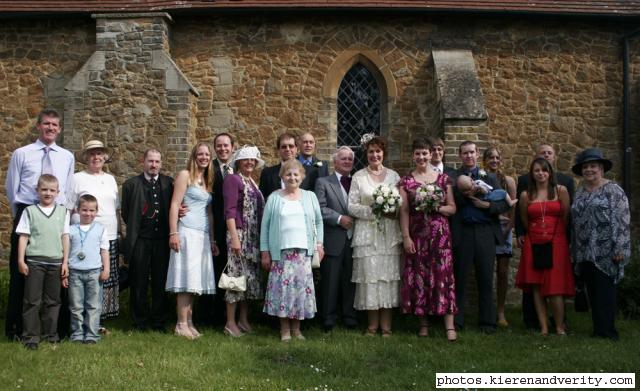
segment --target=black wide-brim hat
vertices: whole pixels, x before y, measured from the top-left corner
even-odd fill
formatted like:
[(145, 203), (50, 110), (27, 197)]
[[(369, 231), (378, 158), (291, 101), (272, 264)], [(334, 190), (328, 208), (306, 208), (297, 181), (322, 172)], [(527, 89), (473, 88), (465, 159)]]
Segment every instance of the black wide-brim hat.
[(602, 151), (598, 148), (589, 148), (582, 151), (577, 154), (575, 159), (575, 163), (572, 168), (573, 173), (578, 176), (582, 176), (582, 166), (584, 163), (596, 161), (602, 164), (605, 172), (609, 171), (612, 167), (612, 162), (609, 160), (603, 157)]

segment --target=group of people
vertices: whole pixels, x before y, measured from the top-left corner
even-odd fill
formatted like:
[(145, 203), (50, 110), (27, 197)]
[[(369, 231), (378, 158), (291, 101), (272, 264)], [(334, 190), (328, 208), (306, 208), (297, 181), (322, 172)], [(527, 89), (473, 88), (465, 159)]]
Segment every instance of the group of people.
[[(477, 282), (480, 329), (488, 334), (507, 324), (504, 310), (513, 228), (523, 252), (515, 284), (523, 290), (523, 315), (527, 326), (537, 326), (545, 336), (549, 331), (547, 304), (551, 310), (557, 335), (565, 335), (564, 298), (575, 295), (574, 273), (586, 287), (592, 308), (594, 335), (616, 339), (615, 317), (616, 288), (630, 256), (629, 209), (624, 190), (603, 176), (612, 166), (595, 147), (577, 154), (573, 172), (584, 180), (574, 197), (572, 178), (555, 172), (553, 146), (541, 144), (527, 174), (515, 180), (503, 173), (501, 152), (493, 146), (484, 151), (482, 162), (475, 142), (466, 141), (459, 145), (460, 169), (444, 166), (444, 142), (436, 138), (414, 140), (412, 150), (413, 169), (404, 176), (385, 166), (387, 140), (371, 133), (363, 136), (362, 147), (367, 159), (366, 167), (354, 173), (354, 150), (342, 145), (333, 155), (333, 173), (329, 174), (329, 164), (316, 158), (313, 134), (281, 134), (275, 142), (280, 163), (266, 168), (258, 148), (249, 144), (236, 149), (232, 134), (219, 133), (211, 145), (201, 142), (193, 147), (186, 167), (172, 178), (161, 173), (162, 153), (153, 147), (143, 153), (141, 174), (124, 181), (120, 198), (115, 178), (103, 170), (110, 159), (110, 149), (98, 140), (88, 141), (78, 156), (86, 169), (74, 174), (75, 156), (55, 143), (61, 130), (59, 113), (47, 108), (37, 118), (38, 140), (13, 152), (5, 185), (14, 218), (10, 267), (11, 274), (6, 333), (34, 350), (42, 338), (53, 343), (69, 333), (71, 341), (94, 343), (107, 331), (100, 321), (119, 314), (119, 253), (129, 265), (130, 312), (135, 329), (165, 330), (168, 291), (177, 294), (175, 334), (192, 340), (201, 336), (193, 321), (194, 296), (201, 296), (194, 310), (224, 319), (223, 332), (233, 338), (252, 332), (249, 301), (262, 302), (264, 313), (279, 318), (281, 340), (302, 339), (301, 322), (320, 313), (324, 330), (330, 332), (340, 320), (346, 328), (357, 328), (357, 311), (367, 311), (366, 336), (391, 336), (393, 308), (418, 317), (418, 337), (429, 336), (429, 318), (443, 317), (446, 338), (453, 342), (464, 325), (468, 274), (473, 267)], [(497, 275), (497, 310), (493, 297), (493, 272)], [(127, 227), (118, 248), (121, 218)]]

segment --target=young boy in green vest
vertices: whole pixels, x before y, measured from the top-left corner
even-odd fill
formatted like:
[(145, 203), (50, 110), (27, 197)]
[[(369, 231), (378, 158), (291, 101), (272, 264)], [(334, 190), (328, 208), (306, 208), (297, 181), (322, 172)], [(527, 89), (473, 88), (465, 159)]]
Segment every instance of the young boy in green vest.
[[(55, 202), (59, 192), (58, 181), (54, 175), (44, 174), (38, 179), (37, 188), (39, 203), (26, 208), (16, 228), (16, 232), (19, 236), (18, 249), (18, 265), (20, 273), (25, 276), (25, 287), (23, 305), (23, 329), (22, 342), (27, 349), (33, 350), (37, 349), (41, 336), (46, 340), (53, 343), (59, 342), (57, 327), (60, 304), (61, 279), (65, 279), (68, 275), (69, 233), (69, 215), (66, 209)], [(42, 331), (40, 319), (41, 306), (42, 308)]]

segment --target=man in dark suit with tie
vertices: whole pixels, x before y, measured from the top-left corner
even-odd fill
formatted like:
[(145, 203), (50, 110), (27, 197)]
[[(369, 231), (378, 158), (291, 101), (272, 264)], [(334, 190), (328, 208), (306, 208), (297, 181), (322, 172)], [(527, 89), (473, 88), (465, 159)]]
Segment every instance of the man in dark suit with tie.
[[(454, 270), (456, 285), (456, 297), (458, 312), (455, 317), (456, 328), (460, 329), (464, 327), (464, 317), (466, 301), (466, 289), (469, 270), (474, 266), (479, 299), (479, 326), (484, 333), (494, 333), (496, 329), (496, 309), (493, 300), (493, 281), (495, 250), (496, 243), (502, 244), (504, 240), (498, 217), (502, 213), (506, 212), (510, 208), (505, 201), (494, 202), (481, 200), (469, 192), (463, 193), (454, 185), (454, 195), (458, 212), (451, 218), (452, 244), (454, 256)], [(453, 173), (454, 184), (459, 175), (466, 175), (475, 180), (480, 178), (495, 189), (500, 189), (499, 182), (495, 175), (480, 169), (477, 165), (478, 153), (476, 145), (471, 141), (465, 141), (459, 145), (459, 155), (463, 165)]]
[[(307, 156), (302, 154), (298, 157), (298, 150), (296, 142), (296, 137), (290, 133), (283, 133), (277, 139), (276, 146), (281, 162), (273, 166), (263, 169), (260, 178), (259, 188), (266, 200), (270, 194), (274, 191), (282, 189), (284, 186), (279, 174), (281, 163), (293, 158), (298, 158), (302, 162), (306, 176), (300, 186), (301, 189), (313, 191), (317, 178), (328, 175), (327, 163), (316, 159), (313, 155)], [(313, 145), (312, 152), (315, 151), (315, 140), (313, 140)], [(313, 139), (312, 135), (308, 133), (302, 136), (308, 135)]]
[(320, 205), (324, 223), (325, 257), (321, 264), (321, 286), (322, 306), (320, 310), (325, 332), (331, 331), (336, 326), (338, 309), (338, 298), (342, 298), (341, 302), (342, 318), (344, 324), (348, 329), (357, 327), (356, 312), (354, 308), (355, 284), (351, 282), (352, 270), (352, 258), (351, 237), (353, 233), (353, 218), (349, 216), (347, 211), (348, 197), (351, 181), (350, 175), (353, 168), (354, 152), (348, 147), (340, 147), (333, 157), (335, 171), (333, 175), (320, 178), (316, 181), (315, 191)]
[[(130, 312), (135, 328), (141, 330), (150, 328), (160, 331), (164, 330), (167, 311), (167, 300), (165, 288), (169, 258), (169, 210), (173, 189), (173, 178), (159, 173), (162, 165), (161, 154), (157, 149), (150, 149), (145, 152), (143, 159), (143, 174), (127, 179), (122, 187), (121, 215), (126, 225), (126, 236), (123, 241), (123, 255), (129, 266), (130, 292)], [(149, 310), (147, 296), (149, 277), (151, 282), (151, 293), (152, 303)]]
[[(531, 293), (523, 292), (522, 299), (523, 320), (527, 328), (534, 329), (540, 327), (533, 300), (533, 296)], [(555, 168), (556, 152), (552, 145), (548, 143), (542, 143), (537, 146), (535, 158), (541, 157), (548, 161)], [(556, 183), (566, 187), (570, 197), (570, 201), (573, 202), (574, 190), (574, 181), (571, 176), (555, 171), (557, 180)], [(519, 213), (515, 213), (515, 229), (518, 246), (522, 248), (526, 231)], [(519, 199), (521, 193), (528, 189), (529, 179), (527, 173), (518, 177), (517, 189), (516, 193)], [(580, 280), (576, 278), (576, 289), (579, 291), (583, 284), (580, 284)], [(571, 225), (567, 223), (567, 237), (571, 237), (570, 235)], [(569, 216), (568, 222), (572, 221)]]
[[(223, 132), (216, 135), (213, 142), (216, 158), (213, 162), (215, 173), (213, 192), (213, 201), (211, 206), (214, 218), (214, 239), (219, 249), (219, 254), (214, 259), (214, 266), (215, 284), (217, 285), (227, 261), (227, 241), (226, 243), (227, 229), (226, 221), (224, 214), (223, 181), (226, 176), (233, 173), (232, 162), (232, 158), (235, 148), (235, 142), (233, 136), (229, 133)], [(224, 300), (224, 294), (217, 294), (213, 296), (209, 295), (205, 295), (199, 298), (198, 305), (206, 323), (213, 325), (221, 325), (225, 323), (226, 306)]]

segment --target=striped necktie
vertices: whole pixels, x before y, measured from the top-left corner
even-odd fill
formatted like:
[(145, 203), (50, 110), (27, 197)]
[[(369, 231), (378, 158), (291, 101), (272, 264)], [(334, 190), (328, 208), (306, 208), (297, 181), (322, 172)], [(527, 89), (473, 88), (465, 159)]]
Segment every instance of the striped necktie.
[(48, 145), (43, 148), (44, 154), (42, 160), (42, 167), (41, 174), (49, 174), (53, 175), (53, 167), (50, 153), (51, 149)]

